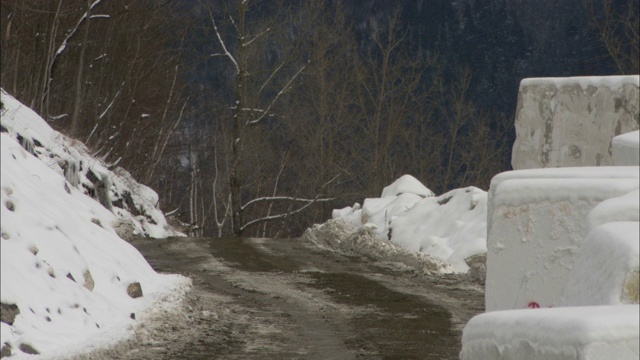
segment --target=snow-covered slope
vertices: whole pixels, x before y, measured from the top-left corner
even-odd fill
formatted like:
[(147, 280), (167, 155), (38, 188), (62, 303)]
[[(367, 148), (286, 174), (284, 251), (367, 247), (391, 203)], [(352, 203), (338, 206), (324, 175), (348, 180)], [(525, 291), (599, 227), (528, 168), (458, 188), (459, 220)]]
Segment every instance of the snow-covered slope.
[[(89, 156), (82, 144), (72, 142), (49, 127), (38, 115), (2, 91), (1, 175), (0, 196), (1, 232), (0, 248), (1, 262), (0, 301), (2, 305), (1, 342), (3, 355), (12, 354), (11, 359), (29, 357), (25, 353), (66, 356), (120, 340), (131, 334), (136, 322), (159, 306), (167, 307), (178, 301), (190, 285), (189, 280), (178, 275), (158, 275), (136, 249), (117, 235), (114, 225), (127, 224), (135, 232), (156, 236), (165, 236), (174, 234), (153, 202), (158, 200), (153, 191), (136, 183), (124, 171), (117, 175), (110, 171), (99, 161)], [(96, 176), (108, 190), (110, 202), (104, 205), (86, 194), (98, 192), (99, 181), (90, 181), (90, 176)], [(71, 164), (76, 164), (78, 172), (70, 173)]]
[(437, 197), (419, 181), (410, 175), (404, 175), (384, 189), (381, 198), (365, 199), (362, 206), (355, 204), (351, 207), (334, 210), (332, 218), (341, 220), (352, 226), (355, 233), (362, 228), (370, 228), (380, 241), (389, 241), (405, 249), (431, 256), (450, 265), (441, 269), (445, 272), (450, 271), (464, 273), (470, 269), (464, 260), (473, 256), (486, 253), (487, 193), (474, 187), (453, 190)]
[(101, 161), (90, 155), (89, 151), (81, 142), (69, 138), (54, 130), (36, 113), (2, 90), (1, 99), (3, 105), (1, 119), (2, 131), (18, 142), (30, 153), (39, 159), (57, 174), (65, 177), (69, 188), (74, 187), (99, 201), (116, 215), (119, 221), (116, 230), (135, 235), (142, 235), (158, 238), (180, 235), (168, 225), (158, 206), (158, 195), (151, 189), (144, 185), (137, 183), (126, 170), (116, 167), (111, 170)]

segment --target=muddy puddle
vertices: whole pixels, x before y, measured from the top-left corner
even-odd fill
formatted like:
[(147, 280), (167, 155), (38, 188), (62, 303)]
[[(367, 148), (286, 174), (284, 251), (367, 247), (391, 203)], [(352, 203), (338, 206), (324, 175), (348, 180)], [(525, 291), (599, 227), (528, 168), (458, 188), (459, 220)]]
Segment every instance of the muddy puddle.
[(251, 244), (252, 239), (224, 238), (216, 238), (209, 241), (209, 250), (212, 255), (223, 260), (227, 265), (251, 272), (268, 272), (273, 271), (288, 272), (292, 272), (300, 270), (300, 265), (295, 259), (271, 254), (265, 251), (259, 250), (256, 246)]
[(452, 329), (449, 313), (444, 308), (430, 303), (418, 296), (392, 291), (379, 283), (360, 275), (345, 273), (317, 273), (312, 275), (316, 280), (311, 286), (321, 289), (332, 296), (335, 301), (349, 305), (370, 307), (373, 311), (367, 315), (355, 317), (351, 321), (357, 332), (353, 338), (348, 340), (352, 346), (365, 348), (379, 354), (385, 359), (455, 359), (459, 350), (459, 338)]

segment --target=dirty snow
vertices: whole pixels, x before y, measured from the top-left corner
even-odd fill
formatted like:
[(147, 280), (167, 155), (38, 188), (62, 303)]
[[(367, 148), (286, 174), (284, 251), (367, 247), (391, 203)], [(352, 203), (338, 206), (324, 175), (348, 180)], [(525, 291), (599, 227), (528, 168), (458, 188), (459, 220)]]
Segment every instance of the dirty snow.
[(352, 206), (333, 211), (333, 218), (343, 221), (350, 226), (353, 233), (361, 232), (365, 229), (374, 236), (376, 242), (396, 245), (413, 252), (423, 254), (448, 264), (440, 269), (445, 272), (465, 273), (470, 269), (464, 259), (477, 255), (486, 253), (486, 235), (487, 193), (474, 187), (453, 190), (437, 197), (416, 179), (409, 175), (404, 175), (385, 188), (381, 198), (373, 198), (365, 199), (362, 206), (357, 203)]

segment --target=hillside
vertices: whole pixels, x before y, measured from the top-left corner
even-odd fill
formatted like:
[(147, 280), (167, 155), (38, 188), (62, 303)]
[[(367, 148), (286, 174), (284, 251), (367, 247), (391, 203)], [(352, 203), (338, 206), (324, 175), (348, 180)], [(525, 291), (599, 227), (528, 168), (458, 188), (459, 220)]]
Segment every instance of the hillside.
[(131, 335), (139, 322), (159, 309), (172, 309), (190, 287), (190, 280), (181, 276), (157, 274), (138, 251), (120, 236), (127, 235), (162, 237), (178, 235), (167, 223), (157, 205), (158, 197), (151, 189), (139, 184), (123, 169), (109, 167), (98, 159), (92, 157), (85, 146), (51, 129), (42, 118), (2, 90), (1, 151), (1, 286), (2, 320), (1, 329), (2, 357), (21, 358), (29, 354), (64, 356), (112, 344)]

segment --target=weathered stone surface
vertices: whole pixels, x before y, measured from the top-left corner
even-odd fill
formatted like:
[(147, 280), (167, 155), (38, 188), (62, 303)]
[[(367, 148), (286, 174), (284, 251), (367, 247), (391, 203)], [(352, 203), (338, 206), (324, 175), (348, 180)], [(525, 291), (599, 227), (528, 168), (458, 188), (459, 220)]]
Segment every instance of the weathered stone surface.
[(629, 271), (627, 275), (623, 286), (623, 290), (621, 298), (621, 302), (627, 304), (638, 304), (640, 295), (640, 274), (638, 269), (634, 269)]
[(8, 343), (4, 343), (1, 348), (0, 351), (0, 358), (8, 357), (12, 355), (12, 348), (10, 344)]
[(90, 271), (87, 270), (83, 275), (85, 280), (84, 287), (91, 291), (94, 289), (95, 284), (91, 274)]
[(143, 295), (141, 284), (138, 282), (134, 282), (130, 284), (129, 284), (127, 288), (127, 293), (131, 298), (135, 298), (142, 297)]
[(16, 317), (20, 312), (20, 311), (17, 305), (13, 304), (9, 304), (1, 303), (0, 306), (0, 321), (8, 324), (11, 325), (14, 323)]
[(517, 137), (513, 147), (512, 166), (514, 170), (534, 168), (586, 166), (613, 165), (612, 154), (612, 139), (618, 135), (639, 129), (639, 76), (625, 76), (552, 78), (524, 79), (520, 85), (515, 123)]

